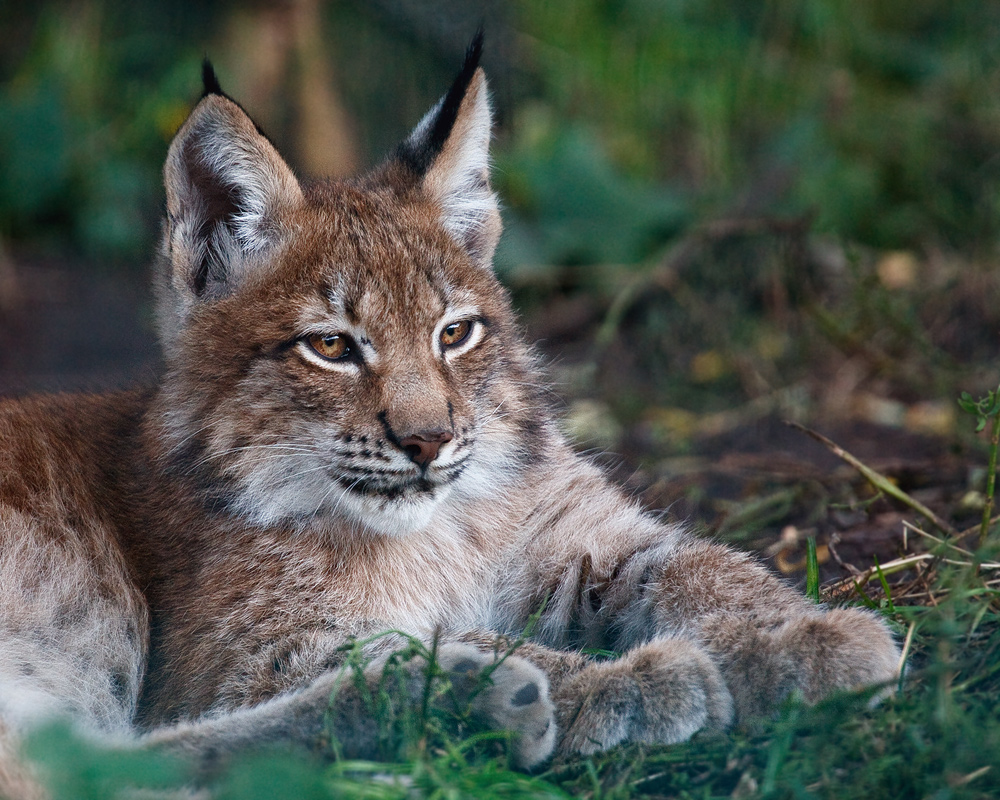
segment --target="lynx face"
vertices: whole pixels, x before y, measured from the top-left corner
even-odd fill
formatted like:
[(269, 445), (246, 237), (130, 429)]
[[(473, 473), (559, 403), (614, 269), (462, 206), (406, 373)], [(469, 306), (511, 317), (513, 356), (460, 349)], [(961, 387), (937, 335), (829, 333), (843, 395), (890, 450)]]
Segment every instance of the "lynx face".
[(164, 243), (165, 281), (161, 282), (161, 320), (168, 361), (164, 426), (174, 470), (194, 476), (207, 501), (262, 525), (321, 526), (345, 523), (385, 534), (402, 534), (424, 527), (448, 498), (468, 499), (502, 491), (504, 478), (536, 445), (526, 413), (536, 401), (519, 382), (530, 368), (530, 356), (518, 336), (507, 296), (491, 272), (490, 261), (500, 228), (496, 202), (486, 178), (489, 119), (484, 76), (480, 71), (463, 76), (385, 166), (361, 181), (303, 187), (238, 106), (219, 94), (205, 96), (173, 143), (166, 168), (169, 220)]

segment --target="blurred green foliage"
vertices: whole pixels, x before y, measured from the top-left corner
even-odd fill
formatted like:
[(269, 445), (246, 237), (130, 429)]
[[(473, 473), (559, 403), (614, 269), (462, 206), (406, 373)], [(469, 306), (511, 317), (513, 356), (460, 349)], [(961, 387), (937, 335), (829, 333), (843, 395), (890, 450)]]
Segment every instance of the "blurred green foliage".
[(499, 257), (501, 269), (523, 271), (551, 264), (569, 265), (585, 263), (629, 263), (646, 254), (663, 241), (679, 234), (692, 219), (689, 200), (664, 186), (655, 186), (624, 175), (614, 167), (598, 140), (585, 127), (556, 124), (544, 108), (536, 106), (534, 118), (509, 152), (500, 158), (501, 194), (515, 212), (509, 215)]
[(942, 0), (884, 0), (876, 4), (847, 0), (789, 0), (754, 3), (726, 0), (653, 2), (649, 0), (580, 0), (571, 4), (541, 0), (518, 2), (520, 26), (530, 35), (531, 63), (557, 118), (586, 119), (620, 168), (649, 182), (665, 182), (692, 199), (697, 215), (816, 211), (818, 230), (872, 245), (892, 248), (937, 245), (994, 248), (1000, 226), (1000, 30), (1000, 5), (981, 2), (953, 3)]
[[(997, 4), (940, 0), (783, 0), (749, 4), (734, 0), (576, 0), (514, 0), (508, 13), (514, 47), (500, 92), (514, 134), (500, 142), (498, 180), (509, 207), (510, 233), (501, 257), (505, 266), (639, 261), (694, 220), (738, 214), (816, 214), (816, 229), (878, 247), (948, 246), (971, 250), (994, 249), (1000, 227), (1000, 13)], [(236, 7), (224, 4), (112, 4), (93, 0), (2, 11), (7, 51), (0, 102), (0, 235), (17, 242), (48, 242), (94, 258), (131, 259), (150, 245), (161, 205), (158, 173), (169, 137), (197, 93), (197, 64)], [(436, 47), (402, 31), (409, 11), (373, 11), (361, 3), (341, 2), (324, 7), (339, 79), (353, 106), (361, 102), (377, 60), (395, 63), (385, 43), (400, 39), (407, 53)], [(413, 108), (415, 82), (401, 75), (389, 108)], [(439, 71), (452, 54), (424, 53), (425, 62), (404, 71)], [(351, 53), (352, 44), (379, 47), (376, 55)], [(360, 139), (383, 141), (385, 135), (362, 129)]]
[(140, 255), (156, 227), (160, 204), (160, 169), (170, 137), (185, 117), (200, 57), (197, 48), (183, 48), (173, 38), (156, 34), (161, 19), (147, 7), (112, 12), (100, 3), (50, 4), (42, 6), (30, 26), (30, 36), (21, 61), (14, 65), (0, 89), (0, 235), (49, 248), (66, 249), (91, 258), (125, 259)]

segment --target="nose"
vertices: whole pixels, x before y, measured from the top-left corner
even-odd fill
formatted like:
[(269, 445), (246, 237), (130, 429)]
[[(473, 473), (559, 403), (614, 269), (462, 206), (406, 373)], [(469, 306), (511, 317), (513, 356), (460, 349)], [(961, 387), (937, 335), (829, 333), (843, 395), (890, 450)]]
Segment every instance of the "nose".
[(442, 430), (416, 432), (400, 439), (399, 446), (414, 463), (424, 469), (436, 458), (442, 445), (452, 440), (453, 436), (450, 432)]

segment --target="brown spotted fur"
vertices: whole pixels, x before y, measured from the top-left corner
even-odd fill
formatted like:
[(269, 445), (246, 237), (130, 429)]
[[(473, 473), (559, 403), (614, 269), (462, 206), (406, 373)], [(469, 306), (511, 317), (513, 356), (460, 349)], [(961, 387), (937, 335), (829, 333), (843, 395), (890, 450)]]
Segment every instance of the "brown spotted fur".
[[(771, 711), (794, 690), (812, 702), (833, 690), (885, 683), (895, 678), (898, 651), (883, 623), (867, 612), (813, 606), (744, 554), (696, 538), (643, 512), (564, 442), (547, 407), (541, 374), (489, 264), (501, 225), (486, 174), (489, 122), (485, 77), (471, 65), (456, 97), (461, 101), (454, 124), (422, 173), (403, 154), (359, 180), (303, 186), (239, 108), (219, 93), (205, 96), (176, 138), (166, 165), (168, 214), (157, 280), (166, 369), (158, 385), (148, 390), (92, 397), (66, 396), (5, 401), (0, 404), (0, 583), (0, 723), (18, 731), (51, 714), (70, 714), (85, 730), (144, 735), (139, 741), (208, 758), (273, 741), (316, 743), (348, 640), (392, 628), (441, 642), (442, 663), (458, 675), (491, 664), (497, 637), (516, 636), (544, 603), (534, 637), (494, 673), (494, 689), (477, 701), (488, 723), (520, 733), (515, 756), (528, 767), (554, 751), (593, 752), (625, 741), (674, 742)], [(371, 357), (356, 370), (319, 364), (302, 349), (307, 332), (338, 333), (342, 323), (363, 331)], [(348, 686), (334, 700), (334, 720), (350, 755), (370, 755), (374, 746), (363, 707)], [(434, 348), (448, 313), (473, 314), (483, 328), (477, 345), (450, 360)], [(453, 436), (424, 473), (400, 449), (404, 436), (431, 431)], [(0, 748), (0, 793), (17, 794), (18, 768)], [(435, 504), (402, 506), (432, 485), (449, 493)], [(624, 651), (616, 662), (579, 655), (584, 646)], [(359, 479), (381, 481), (367, 501), (353, 496)], [(427, 119), (410, 139), (411, 153), (426, 145)], [(399, 490), (380, 469), (407, 473)], [(468, 459), (461, 470), (446, 465), (457, 453)]]

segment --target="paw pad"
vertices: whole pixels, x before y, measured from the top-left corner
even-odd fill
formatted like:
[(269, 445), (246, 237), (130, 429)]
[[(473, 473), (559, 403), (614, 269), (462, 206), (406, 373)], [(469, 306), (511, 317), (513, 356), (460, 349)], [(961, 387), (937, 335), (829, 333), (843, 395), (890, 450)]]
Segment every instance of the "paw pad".
[[(544, 672), (527, 660), (515, 655), (509, 655), (497, 663), (497, 654), (481, 651), (463, 643), (445, 643), (439, 650), (440, 663), (450, 674), (452, 686), (462, 692), (468, 692), (472, 698), (472, 713), (494, 730), (507, 731), (513, 734), (511, 756), (519, 766), (529, 768), (538, 765), (550, 756), (555, 744), (554, 707), (549, 697), (548, 683)], [(492, 666), (488, 680), (477, 684), (479, 691), (472, 693), (482, 670)]]
[(450, 667), (451, 671), (461, 673), (478, 672), (480, 665), (471, 659), (463, 659)]
[(537, 685), (533, 683), (528, 683), (516, 692), (511, 699), (512, 705), (519, 707), (529, 705), (537, 701), (540, 697), (540, 693)]

